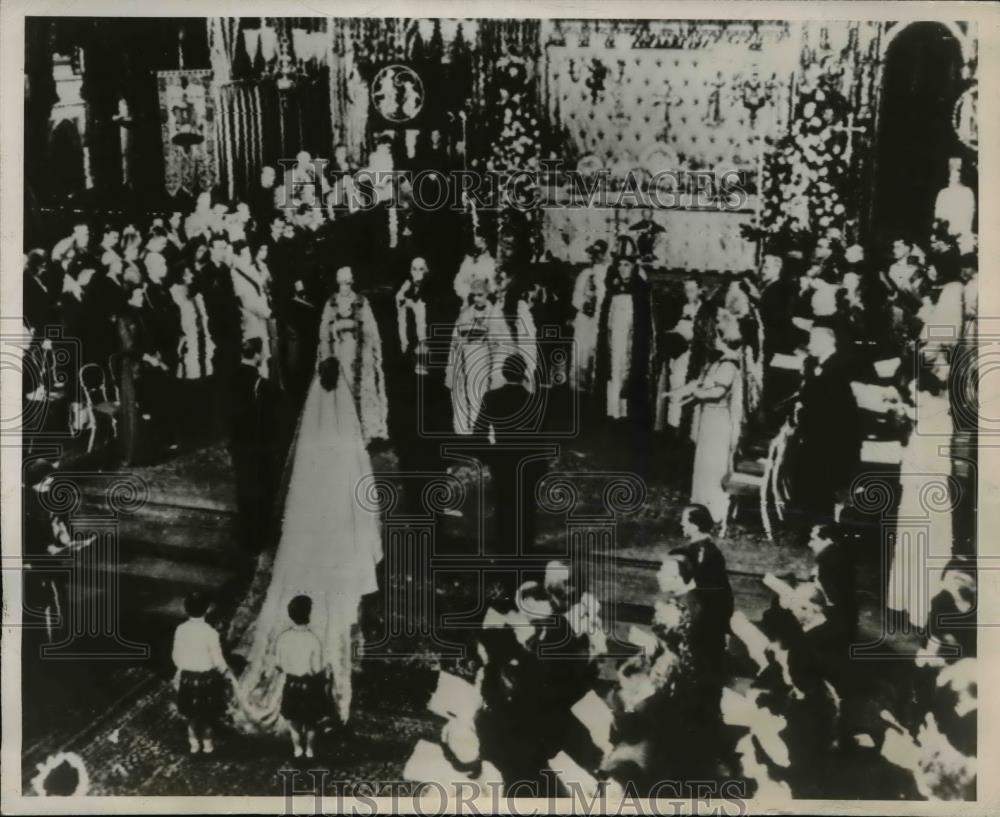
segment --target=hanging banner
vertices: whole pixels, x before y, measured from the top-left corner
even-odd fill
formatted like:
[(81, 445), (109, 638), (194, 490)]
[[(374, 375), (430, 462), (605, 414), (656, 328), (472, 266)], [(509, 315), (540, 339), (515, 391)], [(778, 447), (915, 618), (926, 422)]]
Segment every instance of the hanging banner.
[(212, 190), (217, 181), (214, 96), (212, 90), (213, 71), (209, 70), (182, 70), (157, 73), (165, 172), (165, 187), (172, 196), (182, 187), (192, 194)]

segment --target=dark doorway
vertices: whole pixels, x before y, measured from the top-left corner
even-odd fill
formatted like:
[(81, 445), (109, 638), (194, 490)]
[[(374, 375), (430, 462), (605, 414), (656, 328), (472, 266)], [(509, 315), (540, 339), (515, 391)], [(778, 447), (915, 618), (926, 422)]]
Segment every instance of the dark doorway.
[(936, 194), (947, 182), (949, 156), (962, 156), (965, 160), (963, 181), (976, 191), (975, 168), (968, 151), (957, 139), (951, 122), (954, 105), (966, 84), (961, 77), (962, 57), (959, 43), (945, 26), (932, 22), (918, 22), (906, 26), (890, 44), (885, 59), (874, 180), (872, 231), (876, 242), (888, 242), (905, 235), (924, 244), (930, 231)]
[(63, 120), (52, 130), (50, 146), (50, 182), (49, 189), (56, 200), (65, 199), (82, 191), (85, 186), (85, 171), (82, 141), (76, 125), (72, 120)]

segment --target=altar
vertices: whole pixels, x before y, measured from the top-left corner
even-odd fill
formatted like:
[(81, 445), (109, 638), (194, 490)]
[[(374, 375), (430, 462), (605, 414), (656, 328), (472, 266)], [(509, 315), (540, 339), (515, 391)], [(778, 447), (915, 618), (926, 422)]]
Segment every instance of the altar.
[[(317, 18), (308, 22), (263, 18), (225, 21), (209, 31), (217, 96), (218, 176), (224, 195), (246, 196), (262, 167), (304, 149), (321, 158), (339, 151), (341, 165), (350, 169), (367, 167), (376, 141), (389, 141), (395, 170), (528, 175), (547, 187), (529, 220), (535, 234), (522, 236), (518, 255), (585, 263), (587, 246), (601, 238), (612, 247), (646, 217), (659, 228), (652, 254), (656, 268), (689, 272), (738, 271), (756, 268), (761, 248), (747, 234), (770, 235), (797, 230), (840, 229), (859, 212), (858, 189), (866, 172), (860, 147), (871, 137), (881, 25), (864, 21), (813, 25), (777, 20), (471, 20)], [(619, 193), (633, 175), (644, 194), (662, 174), (705, 174), (718, 180), (738, 174), (739, 200), (649, 202), (626, 199), (572, 201), (572, 180), (552, 191), (545, 176), (551, 173), (580, 180), (605, 175)], [(489, 245), (499, 247), (503, 205), (497, 205), (500, 218), (482, 220)], [(276, 130), (259, 127), (270, 107), (282, 111)], [(469, 237), (482, 228), (472, 206), (467, 206)]]
[(740, 271), (756, 268), (757, 243), (743, 237), (744, 225), (753, 224), (756, 213), (756, 200), (752, 199), (739, 209), (723, 209), (707, 207), (674, 208), (588, 207), (548, 207), (543, 210), (542, 225), (544, 245), (554, 257), (574, 264), (587, 261), (586, 248), (597, 239), (603, 239), (614, 247), (618, 236), (636, 237), (638, 230), (630, 229), (647, 216), (663, 231), (657, 232), (652, 253), (652, 266), (694, 272), (717, 272)]

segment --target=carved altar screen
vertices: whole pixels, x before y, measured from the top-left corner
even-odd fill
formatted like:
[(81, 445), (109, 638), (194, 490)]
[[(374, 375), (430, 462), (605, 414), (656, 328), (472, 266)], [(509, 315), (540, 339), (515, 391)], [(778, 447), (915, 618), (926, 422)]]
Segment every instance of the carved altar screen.
[[(560, 134), (565, 154), (589, 168), (607, 167), (612, 177), (623, 177), (631, 170), (650, 175), (663, 171), (741, 171), (755, 189), (765, 144), (781, 135), (787, 127), (794, 75), (802, 46), (796, 32), (783, 22), (647, 21), (630, 22), (562, 21), (550, 33), (545, 51), (546, 104), (553, 131)], [(753, 265), (754, 247), (740, 237), (740, 225), (755, 219), (756, 195), (750, 196), (742, 212), (661, 210), (653, 216), (668, 231), (658, 259), (665, 266), (692, 269), (737, 269)], [(566, 257), (581, 261), (588, 241), (625, 229), (639, 216), (626, 212), (602, 211), (551, 211), (546, 216), (549, 245), (566, 244)]]

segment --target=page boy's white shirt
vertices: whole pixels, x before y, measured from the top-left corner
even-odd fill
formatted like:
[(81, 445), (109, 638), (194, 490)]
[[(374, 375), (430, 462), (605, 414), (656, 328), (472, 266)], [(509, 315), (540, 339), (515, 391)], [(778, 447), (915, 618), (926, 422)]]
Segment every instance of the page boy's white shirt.
[(276, 662), (278, 667), (287, 674), (298, 676), (308, 675), (318, 672), (321, 667), (321, 646), (318, 638), (310, 629), (293, 629), (285, 630), (280, 636), (276, 644)]
[(214, 669), (224, 672), (228, 669), (222, 651), (218, 632), (202, 619), (189, 619), (178, 626), (175, 632), (172, 656), (175, 666), (181, 671), (202, 672)]

